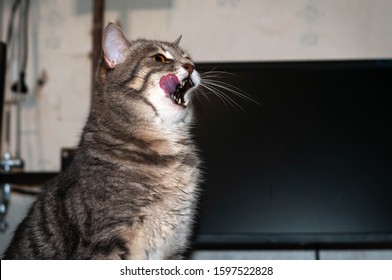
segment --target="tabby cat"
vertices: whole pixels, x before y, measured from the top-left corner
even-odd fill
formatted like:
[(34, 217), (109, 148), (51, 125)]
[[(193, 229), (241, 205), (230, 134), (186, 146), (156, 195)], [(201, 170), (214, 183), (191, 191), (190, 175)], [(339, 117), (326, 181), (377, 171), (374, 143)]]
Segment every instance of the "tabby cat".
[(97, 74), (97, 89), (93, 95), (89, 116), (83, 131), (73, 163), (59, 176), (47, 184), (23, 221), (16, 230), (14, 238), (4, 255), (4, 259), (179, 259), (186, 249), (197, 199), (197, 186), (200, 179), (199, 162), (190, 134), (192, 122), (192, 107), (190, 102), (194, 92), (201, 80), (189, 55), (178, 46), (180, 38), (173, 43), (140, 39), (131, 42), (126, 39), (117, 25), (111, 23), (104, 29), (102, 58)]

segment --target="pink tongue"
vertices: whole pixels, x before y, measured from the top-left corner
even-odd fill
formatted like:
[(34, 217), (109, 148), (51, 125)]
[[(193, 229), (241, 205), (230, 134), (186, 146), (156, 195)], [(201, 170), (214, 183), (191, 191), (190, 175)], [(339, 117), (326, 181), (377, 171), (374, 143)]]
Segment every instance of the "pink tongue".
[(160, 80), (160, 86), (165, 92), (168, 96), (170, 93), (174, 93), (177, 86), (180, 83), (179, 80), (176, 75), (172, 74), (167, 74), (169, 75), (163, 76)]

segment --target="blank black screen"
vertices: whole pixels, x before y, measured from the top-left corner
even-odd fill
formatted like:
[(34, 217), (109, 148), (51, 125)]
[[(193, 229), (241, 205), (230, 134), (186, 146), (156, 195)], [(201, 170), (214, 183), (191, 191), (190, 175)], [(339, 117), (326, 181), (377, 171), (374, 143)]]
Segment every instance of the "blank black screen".
[(194, 133), (204, 164), (204, 176), (196, 237), (199, 242), (221, 242), (229, 240), (252, 242), (284, 242), (290, 239), (300, 242), (349, 242), (354, 240), (359, 242), (392, 241), (392, 86), (392, 66), (389, 60), (372, 61), (332, 61), (257, 63), (222, 63), (197, 65), (201, 72), (211, 70), (229, 72), (233, 75), (219, 75), (218, 79), (244, 91), (260, 104), (243, 100), (226, 91), (243, 109), (235, 108), (217, 96), (206, 91), (207, 97), (200, 95), (195, 102), (197, 122)]

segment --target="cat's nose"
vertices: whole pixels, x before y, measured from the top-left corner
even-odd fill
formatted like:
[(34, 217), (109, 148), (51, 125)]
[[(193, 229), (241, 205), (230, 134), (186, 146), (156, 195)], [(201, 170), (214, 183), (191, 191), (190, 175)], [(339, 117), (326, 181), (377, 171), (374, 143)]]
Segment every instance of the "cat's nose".
[(185, 68), (188, 72), (190, 76), (193, 72), (195, 66), (193, 64), (189, 63), (185, 63), (184, 65), (183, 63), (183, 68)]

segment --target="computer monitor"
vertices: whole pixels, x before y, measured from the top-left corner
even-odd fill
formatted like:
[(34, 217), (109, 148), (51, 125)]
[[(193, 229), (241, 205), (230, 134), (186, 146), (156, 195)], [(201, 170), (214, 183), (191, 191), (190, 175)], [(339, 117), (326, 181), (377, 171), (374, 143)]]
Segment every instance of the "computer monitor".
[(215, 79), (220, 81), (217, 89), (224, 91), (219, 85), (226, 83), (245, 92), (258, 103), (241, 99), (226, 90), (226, 95), (240, 106), (232, 105), (223, 97), (213, 93), (201, 94), (195, 101), (197, 122), (194, 132), (204, 164), (204, 177), (194, 243), (201, 246), (218, 245), (234, 246), (248, 244), (262, 245), (351, 244), (392, 244), (392, 60), (382, 60), (227, 63), (200, 63), (196, 65), (200, 72), (216, 71)]

